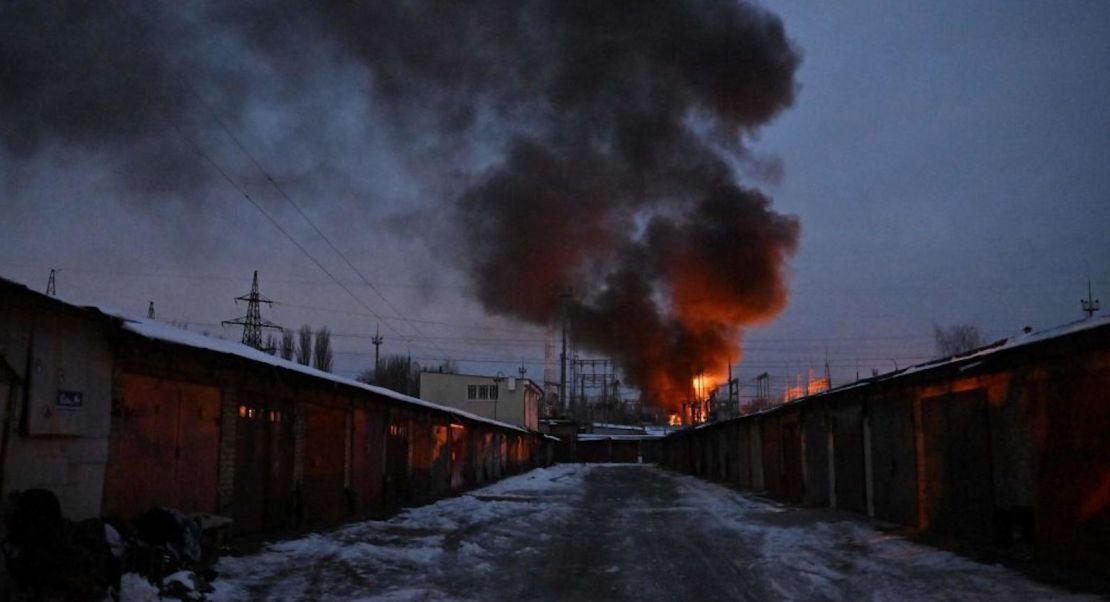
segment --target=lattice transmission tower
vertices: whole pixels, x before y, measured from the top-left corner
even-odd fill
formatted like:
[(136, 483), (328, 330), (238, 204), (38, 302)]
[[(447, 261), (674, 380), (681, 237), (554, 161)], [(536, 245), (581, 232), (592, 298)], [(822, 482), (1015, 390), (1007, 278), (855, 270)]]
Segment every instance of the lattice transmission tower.
[[(1093, 297), (1090, 279), (1088, 277), (1088, 295), (1087, 299), (1081, 301), (1081, 305), (1083, 312), (1087, 314), (1088, 318), (1092, 317), (1100, 308), (1100, 300)], [(52, 278), (53, 276), (53, 270), (52, 272)]]
[(243, 332), (241, 342), (246, 345), (272, 354), (272, 349), (265, 348), (263, 344), (262, 331), (267, 328), (283, 331), (282, 327), (261, 317), (261, 304), (272, 305), (272, 301), (260, 295), (258, 283), (258, 272), (254, 271), (251, 289), (249, 293), (235, 298), (235, 302), (243, 301), (247, 303), (247, 311), (245, 316), (230, 320), (222, 321), (220, 325), (243, 325)]

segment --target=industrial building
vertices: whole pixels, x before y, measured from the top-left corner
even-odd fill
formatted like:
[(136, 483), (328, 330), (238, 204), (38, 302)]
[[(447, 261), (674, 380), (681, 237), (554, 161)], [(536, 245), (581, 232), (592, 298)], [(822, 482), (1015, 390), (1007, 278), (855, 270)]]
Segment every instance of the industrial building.
[(502, 375), (488, 376), (433, 372), (423, 372), (420, 376), (420, 397), (431, 402), (460, 409), (480, 416), (516, 425), (531, 431), (537, 431), (539, 427), (539, 411), (543, 396), (543, 389), (528, 379)]

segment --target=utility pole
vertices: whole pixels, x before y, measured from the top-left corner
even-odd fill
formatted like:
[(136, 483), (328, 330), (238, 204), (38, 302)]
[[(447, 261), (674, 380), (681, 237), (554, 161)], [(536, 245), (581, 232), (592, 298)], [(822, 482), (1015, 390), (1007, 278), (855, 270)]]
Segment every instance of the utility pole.
[(151, 299), (148, 305), (147, 314), (147, 318), (152, 320), (155, 319), (155, 308), (154, 303)]
[(520, 367), (518, 368), (518, 372), (522, 380), (524, 379), (527, 372), (527, 368), (525, 366), (524, 360), (522, 360), (521, 363)]
[(579, 391), (579, 407), (587, 408), (585, 401), (585, 385), (586, 377), (584, 373), (581, 377)]
[(247, 302), (247, 311), (245, 316), (231, 320), (222, 321), (220, 325), (243, 325), (243, 333), (241, 342), (245, 345), (264, 351), (262, 337), (262, 331), (265, 327), (282, 331), (281, 327), (268, 320), (262, 320), (260, 306), (264, 303), (271, 306), (272, 301), (260, 295), (258, 288), (258, 272), (254, 270), (251, 291), (247, 294), (235, 298), (235, 302), (243, 301)]
[(379, 355), (380, 347), (383, 342), (383, 338), (380, 334), (380, 326), (376, 326), (375, 334), (372, 338), (372, 343), (375, 348), (374, 358), (375, 356), (374, 369), (374, 378), (375, 382), (378, 382), (379, 370), (380, 366), (379, 359)]
[(46, 295), (51, 296), (56, 296), (55, 277), (56, 270), (51, 268), (49, 275), (48, 284), (46, 290)]
[[(1100, 304), (1099, 300), (1093, 298), (1090, 279), (1088, 278), (1088, 298), (1084, 300), (1081, 298), (1081, 303), (1082, 311), (1086, 313), (1089, 319), (1100, 309)], [(53, 269), (51, 272), (51, 283), (53, 280)]]
[(825, 377), (827, 390), (831, 390), (832, 388), (830, 367), (828, 359), (828, 354), (826, 349), (825, 365), (824, 363), (825, 373)]
[(735, 415), (738, 415), (740, 411), (740, 390), (739, 375), (734, 375), (733, 368), (733, 364), (729, 360), (728, 365), (727, 398), (730, 412), (735, 412)]
[(568, 287), (560, 296), (560, 306), (562, 337), (562, 344), (560, 358), (560, 402), (563, 406), (565, 410), (569, 410), (569, 398), (567, 388), (567, 341), (568, 319), (568, 302), (571, 296), (571, 289)]

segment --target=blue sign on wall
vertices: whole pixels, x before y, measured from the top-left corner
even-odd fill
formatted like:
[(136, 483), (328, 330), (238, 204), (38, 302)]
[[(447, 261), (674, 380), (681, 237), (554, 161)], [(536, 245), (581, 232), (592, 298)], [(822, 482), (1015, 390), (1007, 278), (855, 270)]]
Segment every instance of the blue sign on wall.
[(79, 410), (83, 408), (83, 392), (59, 390), (56, 402), (56, 407), (63, 410)]

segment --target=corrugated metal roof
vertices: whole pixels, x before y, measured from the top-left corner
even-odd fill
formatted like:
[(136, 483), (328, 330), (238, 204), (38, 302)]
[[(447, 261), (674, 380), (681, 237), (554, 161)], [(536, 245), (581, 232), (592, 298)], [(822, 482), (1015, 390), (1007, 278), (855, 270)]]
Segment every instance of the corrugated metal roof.
[(807, 400), (838, 394), (880, 382), (886, 382), (914, 374), (918, 374), (946, 367), (952, 367), (968, 362), (959, 369), (969, 369), (983, 365), (995, 354), (1076, 334), (1105, 327), (1110, 328), (1110, 316), (1099, 316), (1079, 320), (1051, 328), (1004, 338), (968, 352), (909, 366), (905, 368), (843, 385), (818, 393), (792, 400), (786, 403), (724, 421), (705, 423), (676, 432), (676, 434), (709, 427), (764, 414), (773, 413), (803, 403)]
[(605, 441), (603, 440), (620, 441), (651, 440), (657, 440), (665, 437), (661, 435), (656, 435), (642, 434), (634, 435), (612, 434), (577, 434), (577, 441)]
[(479, 416), (459, 409), (441, 405), (352, 379), (339, 376), (277, 357), (239, 343), (207, 336), (158, 321), (135, 317), (110, 308), (77, 304), (57, 297), (51, 297), (30, 289), (22, 284), (0, 277), (0, 282), (22, 289), (35, 296), (75, 309), (93, 312), (118, 320), (122, 329), (140, 336), (165, 343), (230, 355), (323, 380), (371, 392), (405, 404), (439, 412), (524, 433), (532, 433), (518, 426)]
[(531, 432), (518, 426), (486, 418), (455, 408), (440, 405), (356, 380), (336, 375), (280, 358), (239, 343), (211, 337), (178, 328), (162, 322), (116, 315), (122, 322), (123, 329), (153, 340), (235, 356), (324, 380), (368, 391), (403, 403), (446, 413), (468, 419), (526, 433)]

